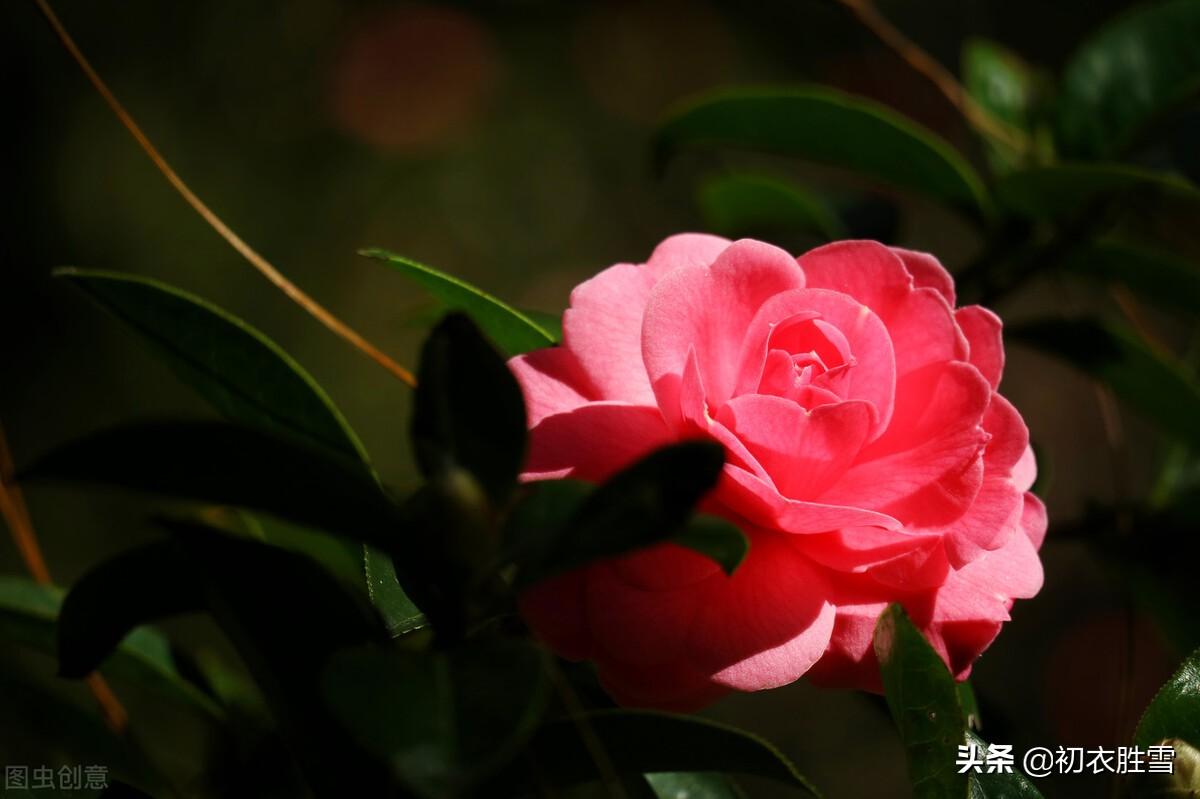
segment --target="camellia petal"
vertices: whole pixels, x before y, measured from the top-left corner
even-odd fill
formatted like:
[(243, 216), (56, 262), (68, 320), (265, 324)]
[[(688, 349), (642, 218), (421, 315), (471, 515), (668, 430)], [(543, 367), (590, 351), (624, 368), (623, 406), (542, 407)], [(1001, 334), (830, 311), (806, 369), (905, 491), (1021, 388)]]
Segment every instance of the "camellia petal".
[(665, 443), (702, 437), (721, 443), (727, 454), (721, 478), (699, 507), (739, 525), (750, 539), (749, 553), (731, 577), (699, 553), (668, 543), (586, 566), (527, 590), (520, 609), (533, 630), (564, 657), (594, 660), (601, 683), (619, 703), (692, 711), (728, 691), (772, 689), (808, 674), (821, 684), (881, 689), (872, 643), (875, 622), (889, 603), (900, 602), (956, 675), (962, 678), (1008, 620), (1013, 601), (1035, 595), (1042, 583), (1039, 549), (1046, 529), (1045, 507), (1028, 490), (1037, 472), (1027, 429), (1016, 408), (996, 392), (1004, 367), (1002, 326), (997, 316), (977, 305), (956, 310), (953, 278), (932, 255), (864, 241), (836, 242), (795, 258), (765, 243), (691, 235), (668, 238), (643, 265), (619, 264), (576, 288), (564, 320), (566, 347), (522, 356), (512, 363), (530, 409), (530, 450), (524, 480), (571, 476), (598, 482)]

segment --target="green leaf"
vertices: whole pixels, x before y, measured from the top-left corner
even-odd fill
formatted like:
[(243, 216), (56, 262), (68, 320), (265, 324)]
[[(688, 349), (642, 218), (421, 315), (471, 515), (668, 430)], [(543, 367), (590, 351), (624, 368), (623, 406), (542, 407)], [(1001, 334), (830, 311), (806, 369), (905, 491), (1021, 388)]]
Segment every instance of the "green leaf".
[[(986, 768), (980, 772), (970, 772), (968, 799), (1042, 799), (1042, 795), (1023, 773), (1015, 767), (1011, 773), (996, 772), (987, 774)], [(975, 734), (968, 731), (966, 741), (970, 744), (974, 744), (980, 753), (980, 758), (987, 762), (989, 745)]]
[(956, 684), (957, 692), (966, 725), (969, 730), (979, 730), (982, 725), (982, 718), (975, 693), (969, 681), (965, 680)]
[(531, 319), (543, 330), (551, 336), (555, 345), (560, 345), (563, 339), (562, 312), (556, 313), (527, 309), (523, 309), (522, 313)]
[(794, 89), (745, 89), (705, 95), (670, 115), (659, 127), (655, 141), (656, 160), (661, 163), (685, 145), (728, 147), (781, 154), (848, 170), (871, 180), (912, 190), (979, 216), (989, 204), (980, 178), (956, 150), (935, 134), (881, 104), (821, 86), (808, 86)]
[[(1047, 92), (1044, 79), (1017, 55), (994, 42), (974, 37), (965, 43), (962, 54), (963, 81), (967, 92), (978, 104), (996, 119), (1028, 137), (1030, 147), (1038, 147), (1037, 158), (1044, 159), (1050, 157), (1049, 147), (1039, 144), (1035, 124), (1040, 118)], [(1010, 143), (984, 133), (989, 161), (998, 172), (1004, 172), (1028, 162), (1036, 153), (1016, 150)]]
[(529, 314), (515, 308), (460, 279), (415, 261), (379, 248), (360, 249), (359, 255), (383, 261), (397, 271), (418, 283), (448, 309), (463, 311), (510, 356), (553, 345), (558, 341), (553, 329)]
[(744, 794), (723, 775), (710, 773), (665, 772), (644, 775), (659, 799), (743, 799)]
[(1121, 284), (1147, 299), (1167, 307), (1172, 307), (1191, 315), (1200, 305), (1200, 265), (1171, 253), (1117, 240), (1101, 240), (1074, 252), (1064, 264), (1064, 268), (1077, 275)]
[(1135, 744), (1142, 747), (1155, 745), (1169, 738), (1180, 739), (1195, 747), (1200, 747), (1200, 650), (1196, 650), (1189, 655), (1177, 671), (1160, 689), (1145, 711), (1138, 725), (1134, 738)]
[(426, 626), (427, 621), (424, 615), (407, 594), (400, 585), (392, 556), (385, 551), (366, 545), (364, 553), (364, 564), (368, 590), (373, 603), (383, 617), (392, 636), (401, 636)]
[(550, 695), (544, 653), (524, 641), (476, 639), (448, 652), (423, 654), (383, 649), (359, 649), (341, 653), (332, 659), (323, 678), (324, 692), (340, 722), (361, 745), (391, 766), (408, 786), (424, 797), (455, 796), (513, 759), (537, 727)]
[(1000, 179), (994, 190), (998, 205), (1007, 212), (1030, 219), (1060, 219), (1075, 214), (1086, 212), (1102, 201), (1118, 198), (1127, 205), (1155, 204), (1166, 209), (1178, 209), (1194, 213), (1200, 210), (1200, 189), (1185, 179), (1172, 174), (1120, 164), (1104, 163), (1090, 164), (1066, 163), (1052, 166), (1035, 167), (1011, 173)]
[(462, 468), (479, 482), (495, 508), (502, 508), (508, 501), (524, 459), (526, 431), (525, 405), (521, 390), (502, 357), (491, 346), (467, 316), (451, 312), (434, 329), (423, 345), (411, 429), (416, 459), (423, 475), (430, 480)]
[(504, 536), (520, 569), (517, 582), (525, 584), (605, 558), (668, 541), (696, 550), (714, 560), (729, 574), (742, 562), (749, 545), (745, 534), (732, 523), (712, 515), (692, 515), (696, 503), (715, 485), (725, 460), (722, 447), (706, 442), (685, 442), (657, 450), (618, 473), (593, 491), (574, 481), (554, 480), (535, 483), (507, 521)]
[(1152, 349), (1131, 331), (1115, 323), (1084, 318), (1080, 319), (1051, 319), (1006, 327), (1006, 337), (1059, 357), (1110, 387), (1116, 396), (1166, 433), (1177, 437), (1193, 446), (1200, 446), (1200, 383), (1179, 364), (1168, 356)]
[(172, 568), (185, 562), (175, 542), (167, 541), (147, 545), (118, 555), (85, 574), (69, 591), (61, 607), (58, 622), (58, 643), (59, 675), (70, 678), (82, 678), (96, 669), (134, 628), (177, 615), (201, 611), (204, 606), (203, 592), (188, 568)]
[(709, 178), (698, 191), (698, 205), (708, 228), (718, 234), (733, 238), (764, 234), (806, 232), (827, 241), (843, 237), (843, 227), (835, 214), (821, 197), (785, 182), (764, 176), (748, 174), (733, 174)]
[(352, 458), (365, 459), (364, 449), (343, 416), (317, 382), (283, 349), (249, 324), (196, 296), (151, 279), (121, 273), (62, 268), (54, 274), (68, 280), (137, 332), (163, 356), (182, 380), (197, 391), (227, 418), (247, 425), (307, 438)]
[(721, 517), (710, 514), (697, 513), (684, 525), (683, 529), (667, 540), (673, 543), (686, 547), (707, 556), (717, 563), (727, 575), (732, 575), (744, 560), (749, 550), (750, 543), (745, 533), (733, 523)]
[[(285, 522), (274, 516), (241, 511), (236, 514), (237, 523), (228, 526), (266, 543), (306, 555), (340, 578), (356, 583), (365, 583), (364, 574), (363, 545), (356, 542), (311, 528)], [(204, 517), (207, 522), (218, 522), (220, 518), (215, 509), (209, 509)]]
[(881, 616), (875, 629), (874, 648), (879, 662), (887, 703), (906, 749), (910, 778), (916, 795), (933, 799), (967, 796), (968, 775), (957, 773), (955, 762), (967, 731), (954, 679), (942, 660), (912, 623), (900, 604), (892, 604)]
[(269, 512), (293, 522), (343, 534), (356, 540), (387, 544), (393, 542), (398, 525), (397, 506), (382, 493), (376, 481), (359, 464), (300, 442), (220, 422), (150, 422), (125, 426), (86, 436), (45, 456), (22, 473), (19, 479), (79, 482), (139, 490), (187, 500), (244, 507)]
[(182, 560), (165, 560), (160, 568), (179, 570), (189, 568), (203, 587), (207, 607), (246, 664), (315, 794), (321, 797), (393, 795), (392, 779), (363, 749), (340, 733), (335, 719), (321, 697), (321, 676), (328, 661), (341, 650), (389, 640), (382, 621), (360, 593), (343, 584), (306, 556), (224, 533), (208, 525), (169, 519), (162, 524), (182, 546)]
[(1195, 0), (1178, 0), (1141, 6), (1111, 22), (1082, 44), (1070, 59), (1064, 71), (1058, 105), (1058, 129), (1061, 150), (1071, 156), (1099, 158), (1117, 155), (1128, 149), (1148, 127), (1200, 90), (1200, 6)]
[[(142, 627), (123, 639), (102, 669), (103, 673), (116, 679), (134, 682), (147, 687), (166, 699), (196, 709), (201, 715), (220, 723), (224, 714), (210, 699), (181, 677), (174, 666), (169, 643), (158, 631)], [(39, 585), (23, 577), (0, 576), (0, 640), (23, 645), (54, 657), (57, 651), (56, 625), (63, 594), (57, 589)]]
[[(143, 337), (161, 355), (181, 379), (199, 393), (229, 420), (268, 431), (303, 437), (354, 460), (359, 460), (369, 469), (366, 450), (340, 411), (308, 372), (273, 341), (241, 319), (196, 296), (151, 279), (121, 273), (62, 268), (55, 273), (71, 282)], [(410, 622), (412, 604), (397, 582), (362, 578), (381, 610), (400, 614), (392, 621), (399, 627)], [(374, 557), (357, 545), (343, 544), (360, 561)], [(272, 532), (290, 539), (296, 538), (277, 526)]]
[[(636, 710), (601, 710), (547, 723), (539, 730), (531, 742), (531, 752), (543, 777), (552, 785), (561, 788), (598, 781), (604, 778), (584, 737), (597, 742), (618, 775), (657, 774), (668, 772), (715, 772), (747, 775), (766, 778), (819, 797), (820, 793), (774, 746), (753, 734), (700, 717)], [(513, 771), (506, 776), (519, 784), (530, 779), (529, 775)]]

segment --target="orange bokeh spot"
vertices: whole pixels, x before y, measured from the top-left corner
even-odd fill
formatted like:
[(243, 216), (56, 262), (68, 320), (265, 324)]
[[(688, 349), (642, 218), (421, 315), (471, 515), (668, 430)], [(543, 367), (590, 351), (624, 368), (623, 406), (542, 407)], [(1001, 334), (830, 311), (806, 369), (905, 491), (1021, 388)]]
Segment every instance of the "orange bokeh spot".
[(464, 129), (478, 113), (496, 79), (498, 60), (490, 36), (482, 24), (461, 10), (440, 6), (410, 4), (369, 10), (352, 19), (344, 36), (341, 50), (333, 66), (330, 90), (331, 112), (339, 129), (384, 152), (412, 154), (428, 150)]

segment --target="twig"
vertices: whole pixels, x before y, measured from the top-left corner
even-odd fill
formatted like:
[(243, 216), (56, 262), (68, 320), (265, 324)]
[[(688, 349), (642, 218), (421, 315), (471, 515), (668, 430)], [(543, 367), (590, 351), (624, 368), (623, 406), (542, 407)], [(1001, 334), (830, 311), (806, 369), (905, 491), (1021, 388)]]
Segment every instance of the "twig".
[(980, 132), (989, 136), (1020, 152), (1028, 152), (1031, 146), (1030, 138), (1022, 131), (996, 118), (975, 100), (949, 71), (887, 20), (875, 7), (870, 0), (837, 0), (856, 16), (862, 24), (912, 68), (925, 77), (956, 107), (970, 125)]
[(33, 0), (67, 51), (114, 114), (165, 178), (196, 213), (259, 272), (293, 301), (331, 331), (352, 345), (403, 382), (415, 388), (416, 380), (412, 373), (396, 362), (335, 316), (292, 282), (232, 230), (197, 196), (168, 163), (94, 69), (78, 47), (46, 0)]
[[(26, 568), (37, 583), (48, 586), (53, 583), (40, 547), (24, 497), (18, 486), (12, 480), (14, 466), (2, 426), (0, 426), (0, 514), (5, 520)], [(86, 684), (95, 698), (108, 725), (114, 732), (121, 734), (125, 731), (128, 721), (128, 713), (101, 674), (93, 673), (86, 678)]]
[(581, 704), (572, 687), (552, 655), (549, 661), (550, 677), (587, 751), (597, 769), (610, 799), (627, 799), (627, 794), (617, 774), (611, 759), (587, 717)]
[(1172, 356), (1171, 350), (1155, 332), (1145, 318), (1140, 303), (1124, 284), (1113, 283), (1109, 289), (1109, 293), (1132, 326), (1151, 349), (1165, 356)]

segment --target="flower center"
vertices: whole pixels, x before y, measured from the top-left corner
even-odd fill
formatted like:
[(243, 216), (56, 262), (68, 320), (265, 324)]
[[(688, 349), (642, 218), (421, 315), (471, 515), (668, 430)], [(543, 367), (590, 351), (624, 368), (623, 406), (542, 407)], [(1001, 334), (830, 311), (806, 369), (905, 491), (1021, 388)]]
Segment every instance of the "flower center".
[(773, 326), (767, 342), (767, 355), (758, 392), (790, 398), (809, 408), (838, 398), (841, 379), (849, 368), (857, 364), (847, 340), (839, 329), (810, 312), (791, 316)]

